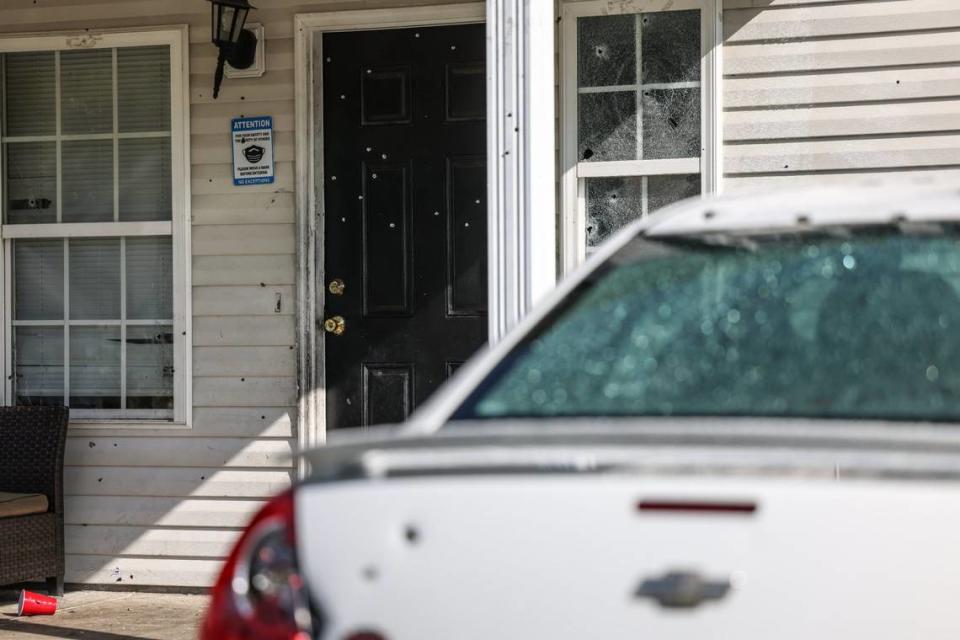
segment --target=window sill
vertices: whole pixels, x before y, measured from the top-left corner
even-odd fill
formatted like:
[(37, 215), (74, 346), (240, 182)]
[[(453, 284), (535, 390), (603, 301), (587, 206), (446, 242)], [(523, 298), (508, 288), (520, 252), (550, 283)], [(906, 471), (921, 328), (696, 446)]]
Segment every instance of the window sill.
[(146, 430), (155, 431), (178, 431), (191, 430), (192, 426), (188, 424), (165, 421), (137, 420), (107, 420), (85, 419), (72, 419), (69, 424), (69, 430), (129, 430), (142, 431)]

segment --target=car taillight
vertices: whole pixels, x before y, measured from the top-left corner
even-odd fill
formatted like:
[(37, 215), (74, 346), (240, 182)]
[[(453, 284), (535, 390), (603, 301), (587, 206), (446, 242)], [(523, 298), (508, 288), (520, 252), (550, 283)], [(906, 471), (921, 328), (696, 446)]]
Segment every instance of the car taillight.
[(292, 489), (273, 499), (255, 516), (228, 558), (211, 594), (211, 603), (201, 630), (201, 640), (309, 640), (312, 636), (313, 618), (305, 588), (299, 572), (296, 555), (293, 498)]

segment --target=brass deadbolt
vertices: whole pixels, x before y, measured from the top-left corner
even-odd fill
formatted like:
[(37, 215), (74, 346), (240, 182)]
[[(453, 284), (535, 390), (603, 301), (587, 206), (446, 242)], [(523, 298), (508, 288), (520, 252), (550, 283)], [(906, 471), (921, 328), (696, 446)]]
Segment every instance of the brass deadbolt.
[(324, 321), (324, 330), (329, 333), (339, 336), (344, 334), (346, 329), (346, 324), (345, 319), (341, 316), (337, 315), (329, 318)]
[(328, 291), (333, 295), (341, 296), (344, 292), (345, 288), (345, 284), (343, 280), (339, 278), (337, 278), (330, 281), (328, 285)]

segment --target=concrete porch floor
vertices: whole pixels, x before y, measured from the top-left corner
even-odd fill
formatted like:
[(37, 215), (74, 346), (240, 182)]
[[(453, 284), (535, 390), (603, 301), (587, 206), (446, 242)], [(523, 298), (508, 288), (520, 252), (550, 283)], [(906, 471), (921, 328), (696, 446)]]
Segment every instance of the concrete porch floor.
[(67, 638), (81, 640), (193, 640), (207, 604), (208, 596), (200, 595), (98, 591), (70, 591), (60, 600), (57, 613), (52, 616), (16, 617), (18, 591), (1, 590), (0, 595), (0, 640), (49, 640), (53, 638)]

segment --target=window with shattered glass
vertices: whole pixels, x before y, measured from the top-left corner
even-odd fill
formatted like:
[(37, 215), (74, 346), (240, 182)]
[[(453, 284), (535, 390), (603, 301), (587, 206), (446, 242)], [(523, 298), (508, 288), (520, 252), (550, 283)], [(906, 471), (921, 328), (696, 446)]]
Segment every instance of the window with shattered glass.
[(183, 186), (175, 183), (174, 150), (178, 140), (173, 91), (178, 74), (173, 55), (180, 47), (180, 33), (158, 32), (141, 36), (143, 44), (118, 34), (94, 47), (82, 49), (61, 48), (60, 41), (38, 42), (36, 49), (0, 53), (0, 144), (2, 232), (9, 276), (7, 327), (10, 371), (6, 393), (10, 405), (69, 405), (72, 418), (99, 420), (175, 420), (175, 390), (182, 387), (183, 368), (175, 366), (186, 350), (185, 325), (176, 312), (184, 306), (185, 287), (176, 287), (175, 245), (184, 243), (174, 227)]
[(735, 416), (956, 422), (960, 417), (960, 256), (957, 225), (945, 224), (911, 229), (898, 226), (836, 227), (796, 233), (716, 236), (636, 237), (601, 265), (494, 368), (455, 414), (457, 420), (624, 416)]
[(565, 46), (574, 48), (577, 54), (568, 58), (564, 79), (575, 86), (576, 97), (567, 103), (576, 113), (567, 130), (575, 129), (578, 218), (579, 241), (587, 254), (629, 222), (678, 201), (699, 195), (702, 190), (700, 162), (703, 147), (702, 106), (704, 15), (709, 3), (702, 0), (677, 0), (667, 10), (608, 14), (608, 3), (580, 2), (567, 4)]

